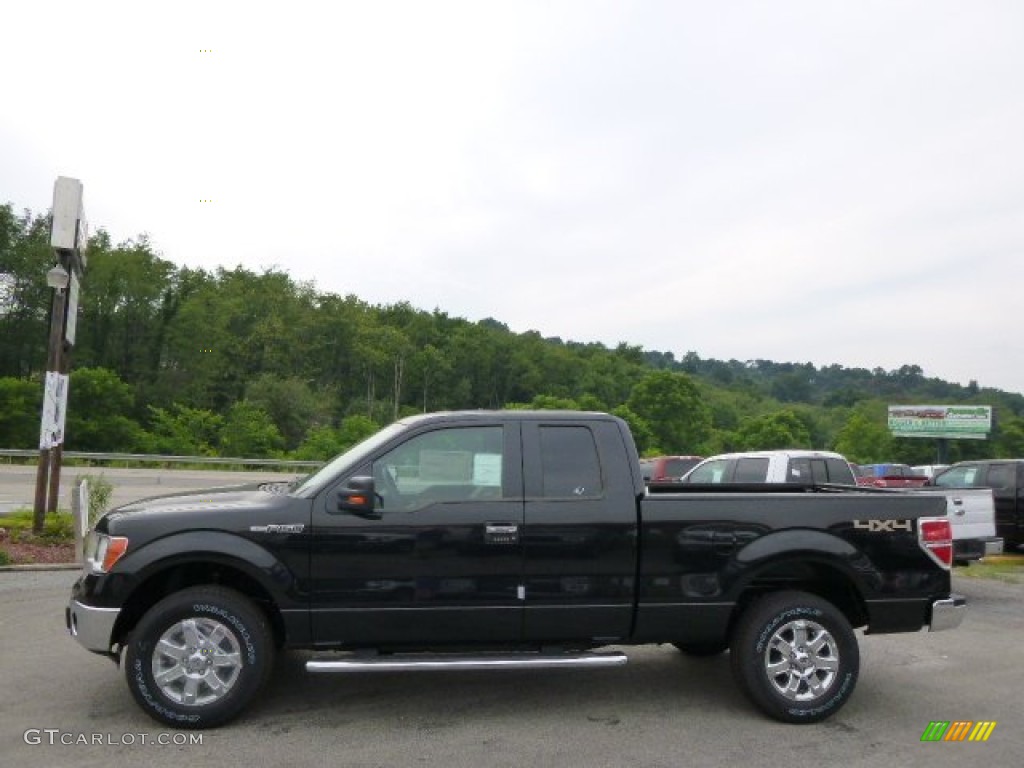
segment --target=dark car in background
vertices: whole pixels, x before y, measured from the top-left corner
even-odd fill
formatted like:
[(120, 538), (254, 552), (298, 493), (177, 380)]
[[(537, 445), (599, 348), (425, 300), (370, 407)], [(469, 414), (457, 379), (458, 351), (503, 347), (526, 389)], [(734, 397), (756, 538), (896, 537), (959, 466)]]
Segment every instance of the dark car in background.
[(930, 484), (938, 487), (955, 488), (979, 487), (992, 489), (995, 512), (995, 532), (1004, 539), (1006, 552), (1020, 552), (1024, 546), (1024, 459), (991, 459), (959, 462), (934, 477)]

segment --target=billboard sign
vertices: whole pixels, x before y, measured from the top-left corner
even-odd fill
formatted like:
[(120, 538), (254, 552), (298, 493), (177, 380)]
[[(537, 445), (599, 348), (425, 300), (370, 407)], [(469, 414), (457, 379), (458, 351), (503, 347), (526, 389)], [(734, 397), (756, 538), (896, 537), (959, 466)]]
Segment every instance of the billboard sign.
[(917, 406), (899, 405), (889, 405), (888, 410), (888, 427), (894, 437), (948, 438), (957, 439), (986, 439), (992, 427), (992, 406), (967, 405), (947, 406), (921, 405)]

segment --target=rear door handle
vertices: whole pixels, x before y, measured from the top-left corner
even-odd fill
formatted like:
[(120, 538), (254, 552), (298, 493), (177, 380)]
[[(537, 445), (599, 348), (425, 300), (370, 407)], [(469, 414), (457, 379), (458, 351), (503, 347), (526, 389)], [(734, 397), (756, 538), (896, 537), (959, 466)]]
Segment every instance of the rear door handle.
[(713, 549), (717, 552), (723, 554), (727, 554), (733, 550), (737, 544), (737, 538), (734, 533), (716, 532), (712, 536)]

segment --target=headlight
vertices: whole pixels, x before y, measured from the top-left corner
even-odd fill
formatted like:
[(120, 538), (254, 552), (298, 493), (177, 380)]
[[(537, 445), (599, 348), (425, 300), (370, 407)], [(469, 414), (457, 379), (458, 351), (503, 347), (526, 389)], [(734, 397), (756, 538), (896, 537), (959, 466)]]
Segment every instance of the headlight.
[(128, 541), (127, 537), (111, 536), (93, 531), (90, 534), (85, 546), (85, 555), (86, 563), (94, 572), (107, 573), (114, 565), (125, 553), (128, 547)]

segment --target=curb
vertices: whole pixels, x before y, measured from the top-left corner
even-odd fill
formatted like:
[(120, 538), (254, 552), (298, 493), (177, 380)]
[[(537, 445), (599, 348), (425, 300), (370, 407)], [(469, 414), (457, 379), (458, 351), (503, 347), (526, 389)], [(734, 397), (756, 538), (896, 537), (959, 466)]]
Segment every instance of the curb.
[(54, 571), (77, 570), (83, 567), (81, 563), (45, 563), (41, 564), (28, 564), (0, 566), (0, 573), (7, 572), (30, 571)]

